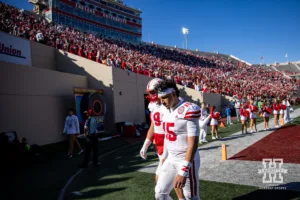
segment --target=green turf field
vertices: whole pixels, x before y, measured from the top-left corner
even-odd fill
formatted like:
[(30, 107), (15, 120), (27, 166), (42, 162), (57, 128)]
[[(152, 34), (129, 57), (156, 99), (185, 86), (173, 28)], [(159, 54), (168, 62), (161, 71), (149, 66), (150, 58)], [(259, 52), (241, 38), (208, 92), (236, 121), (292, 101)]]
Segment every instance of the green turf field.
[(293, 119), (292, 123), (298, 125), (300, 125), (300, 116), (298, 117), (294, 119)]
[(300, 108), (300, 104), (298, 105), (294, 105), (292, 106), (294, 110)]

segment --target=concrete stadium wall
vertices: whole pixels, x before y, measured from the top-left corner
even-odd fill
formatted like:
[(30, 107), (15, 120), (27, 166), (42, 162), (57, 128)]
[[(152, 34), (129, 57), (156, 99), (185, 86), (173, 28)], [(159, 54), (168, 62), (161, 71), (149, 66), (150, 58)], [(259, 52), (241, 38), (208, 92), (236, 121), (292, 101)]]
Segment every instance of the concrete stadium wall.
[(56, 62), (56, 69), (59, 71), (74, 74), (86, 76), (88, 80), (88, 88), (95, 89), (104, 89), (104, 94), (103, 99), (105, 100), (107, 109), (105, 123), (104, 123), (106, 131), (111, 132), (115, 130), (114, 121), (114, 106), (113, 104), (114, 100), (112, 72), (112, 68), (103, 65), (95, 62), (60, 50), (60, 51), (56, 50), (55, 54)]
[(55, 64), (55, 48), (52, 48), (48, 46), (35, 42), (30, 42), (31, 48), (32, 62), (32, 66), (38, 68), (46, 69), (51, 70), (56, 70)]
[(105, 122), (106, 131), (115, 131), (115, 123), (120, 122), (126, 122), (141, 123), (145, 121), (144, 98), (145, 89), (147, 84), (150, 79), (149, 77), (140, 75), (133, 73), (129, 73), (126, 71), (116, 68), (112, 68), (78, 56), (76, 55), (61, 51), (56, 51), (55, 57), (56, 59), (56, 68), (58, 71), (87, 76), (88, 80), (88, 87), (95, 89), (104, 89), (104, 98), (107, 105), (107, 114)]
[(224, 95), (221, 95), (221, 105), (229, 105), (230, 103), (230, 99), (231, 101), (232, 97)]
[(186, 86), (178, 85), (177, 86), (180, 92), (180, 97), (184, 98), (187, 101), (195, 103), (198, 105), (199, 105), (199, 103), (203, 102), (203, 93), (190, 88), (184, 87)]
[(26, 137), (30, 144), (35, 143), (41, 145), (58, 142), (63, 140), (62, 132), (64, 125), (64, 121), (67, 114), (67, 109), (73, 106), (73, 97), (72, 90), (74, 86), (83, 87), (87, 87), (88, 86), (86, 77), (37, 68), (9, 63), (1, 62), (0, 75), (0, 132), (11, 131), (17, 131), (17, 134), (21, 137)]
[[(114, 96), (115, 118), (115, 122), (121, 122), (128, 121), (136, 123), (140, 123), (145, 121), (145, 116), (144, 107), (145, 109), (144, 100), (144, 96), (147, 84), (152, 78), (145, 76), (133, 73), (127, 72), (121, 69), (113, 68), (113, 80)], [(218, 110), (221, 110), (221, 95), (216, 94), (204, 93), (180, 85), (176, 85), (179, 89), (181, 97), (187, 101), (192, 102), (198, 104), (203, 101), (212, 105), (215, 105)]]
[(113, 79), (114, 97), (115, 119), (116, 122), (126, 122), (140, 123), (145, 122), (145, 111), (144, 96), (146, 89), (147, 84), (152, 78), (145, 76), (125, 71), (117, 68), (113, 68)]
[(221, 111), (221, 96), (220, 94), (210, 93), (203, 93), (203, 101), (206, 103), (212, 105), (210, 106), (215, 106), (217, 111)]
[(222, 100), (221, 95), (213, 93), (205, 93), (197, 91), (193, 89), (189, 88), (179, 85), (177, 85), (180, 91), (180, 96), (184, 98), (187, 102), (188, 101), (198, 104), (204, 102), (211, 105), (212, 106), (214, 105), (218, 111), (221, 111)]
[[(30, 143), (36, 143), (40, 145), (62, 141), (64, 139), (61, 135), (67, 108), (74, 106), (73, 89), (75, 87), (98, 89), (104, 89), (104, 99), (107, 105), (107, 114), (105, 122), (106, 131), (115, 132), (115, 123), (128, 121), (135, 123), (141, 123), (145, 121), (145, 113), (144, 96), (147, 83), (152, 78), (145, 76), (129, 72), (116, 68), (112, 68), (86, 59), (81, 57), (34, 42), (30, 42), (31, 59), (32, 67), (9, 63), (2, 62), (0, 70), (0, 106), (1, 114), (0, 131), (17, 131), (21, 137), (27, 137)], [(205, 94), (183, 86), (178, 85), (180, 92), (180, 96), (189, 101), (197, 103), (204, 101), (219, 108), (221, 104), (221, 96), (216, 94)]]

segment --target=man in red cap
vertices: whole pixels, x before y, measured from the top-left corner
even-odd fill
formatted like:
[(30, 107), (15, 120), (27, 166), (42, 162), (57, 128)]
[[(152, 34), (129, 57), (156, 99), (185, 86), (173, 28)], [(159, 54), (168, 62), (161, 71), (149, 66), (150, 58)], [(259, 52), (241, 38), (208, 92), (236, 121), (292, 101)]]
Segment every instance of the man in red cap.
[(96, 118), (92, 117), (93, 112), (91, 111), (93, 110), (89, 110), (84, 112), (84, 113), (87, 117), (87, 119), (84, 126), (84, 133), (86, 137), (85, 148), (84, 160), (81, 166), (83, 168), (87, 167), (91, 151), (93, 151), (93, 162), (94, 166), (98, 167), (98, 145), (97, 126), (97, 122)]

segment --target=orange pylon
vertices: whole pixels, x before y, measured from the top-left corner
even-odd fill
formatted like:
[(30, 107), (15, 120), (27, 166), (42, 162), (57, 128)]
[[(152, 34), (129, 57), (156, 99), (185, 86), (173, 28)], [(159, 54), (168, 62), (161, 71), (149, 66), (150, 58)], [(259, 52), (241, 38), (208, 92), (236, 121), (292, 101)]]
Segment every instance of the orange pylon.
[(220, 128), (225, 128), (226, 126), (224, 122), (222, 121), (220, 121)]
[(227, 151), (226, 144), (222, 144), (222, 160), (227, 160)]
[(282, 118), (280, 119), (281, 125), (282, 126), (284, 126), (284, 118)]

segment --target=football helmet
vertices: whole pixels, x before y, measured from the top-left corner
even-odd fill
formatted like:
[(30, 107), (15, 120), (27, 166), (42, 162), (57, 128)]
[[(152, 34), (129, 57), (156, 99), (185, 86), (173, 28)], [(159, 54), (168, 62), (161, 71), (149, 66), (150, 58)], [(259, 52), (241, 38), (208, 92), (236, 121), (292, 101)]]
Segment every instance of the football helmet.
[(158, 78), (153, 78), (155, 79), (150, 80), (147, 85), (146, 92), (147, 90), (148, 96), (146, 98), (151, 102), (156, 102), (158, 101), (158, 97), (157, 94), (154, 89), (155, 89), (155, 86), (162, 81), (162, 80)]

